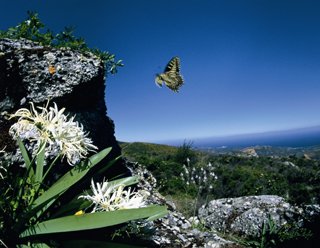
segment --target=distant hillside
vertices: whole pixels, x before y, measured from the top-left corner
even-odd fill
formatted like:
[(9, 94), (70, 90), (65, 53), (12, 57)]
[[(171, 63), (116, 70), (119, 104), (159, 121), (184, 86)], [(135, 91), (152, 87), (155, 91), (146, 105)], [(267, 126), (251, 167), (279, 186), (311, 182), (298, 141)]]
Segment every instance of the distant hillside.
[(210, 147), (202, 148), (195, 148), (201, 151), (206, 152), (213, 154), (232, 155), (257, 156), (262, 157), (285, 157), (294, 156), (300, 158), (320, 160), (320, 146), (295, 147), (288, 147), (266, 146), (251, 146), (243, 148), (236, 147), (236, 148), (232, 147), (228, 147), (208, 148)]
[(147, 156), (160, 157), (158, 156), (165, 157), (172, 157), (177, 152), (178, 148), (173, 146), (157, 144), (140, 142), (124, 142), (120, 141), (118, 142), (122, 150), (122, 152), (127, 158), (132, 159), (137, 159), (137, 156)]

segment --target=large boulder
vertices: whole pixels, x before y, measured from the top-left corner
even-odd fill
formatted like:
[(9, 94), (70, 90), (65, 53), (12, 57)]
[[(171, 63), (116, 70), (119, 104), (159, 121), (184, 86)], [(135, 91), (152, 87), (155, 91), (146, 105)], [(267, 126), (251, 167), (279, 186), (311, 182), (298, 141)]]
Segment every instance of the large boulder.
[[(71, 116), (76, 115), (75, 119), (83, 125), (85, 130), (89, 132), (89, 136), (100, 150), (109, 147), (113, 147), (112, 152), (108, 159), (117, 157), (121, 154), (121, 150), (114, 136), (114, 123), (107, 115), (107, 111), (105, 101), (105, 70), (104, 65), (100, 58), (89, 52), (83, 52), (75, 51), (69, 48), (55, 48), (42, 46), (37, 43), (24, 39), (15, 40), (7, 39), (0, 39), (0, 147), (6, 146), (6, 151), (12, 151), (16, 148), (8, 135), (8, 129), (12, 123), (4, 117), (6, 113), (13, 113), (18, 109), (24, 107), (29, 108), (29, 102), (33, 102), (37, 105), (44, 106), (48, 101), (57, 103), (59, 108), (65, 107), (67, 112)], [(114, 174), (122, 173), (127, 170), (122, 166), (118, 166)]]
[(225, 198), (211, 201), (206, 205), (202, 206), (199, 210), (198, 214), (199, 218), (203, 220), (206, 226), (214, 229), (220, 232), (239, 235), (245, 237), (260, 237), (261, 235), (263, 226), (272, 221), (274, 227), (278, 229), (288, 224), (296, 226), (298, 228), (306, 227), (310, 223), (316, 219), (319, 219), (320, 213), (320, 209), (318, 205), (310, 205), (302, 207), (294, 206), (286, 202), (284, 198), (274, 195), (261, 195), (257, 196), (249, 196), (234, 198)]

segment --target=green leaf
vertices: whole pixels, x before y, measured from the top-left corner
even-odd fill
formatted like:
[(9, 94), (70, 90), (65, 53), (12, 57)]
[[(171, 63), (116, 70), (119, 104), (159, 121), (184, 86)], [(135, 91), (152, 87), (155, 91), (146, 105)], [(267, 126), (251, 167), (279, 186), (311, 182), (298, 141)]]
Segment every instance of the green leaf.
[(36, 208), (49, 200), (61, 195), (63, 193), (73, 185), (85, 176), (90, 169), (98, 163), (105, 157), (109, 154), (112, 148), (107, 148), (92, 156), (87, 160), (86, 161), (81, 163), (81, 165), (73, 167), (73, 169), (72, 169), (63, 176), (54, 184), (46, 191), (34, 201), (32, 208)]
[(72, 199), (71, 201), (64, 205), (56, 212), (52, 215), (52, 218), (56, 218), (68, 215), (72, 215), (76, 213), (77, 211), (86, 209), (87, 208), (92, 204), (90, 201), (84, 201), (83, 199), (79, 199), (77, 198), (81, 195), (79, 193), (79, 195)]
[(104, 212), (99, 212), (80, 215), (76, 215), (58, 218), (42, 222), (29, 228), (19, 235), (21, 238), (35, 235), (56, 233), (76, 231), (87, 230), (111, 226), (127, 222), (132, 220), (148, 218), (150, 216), (154, 216), (158, 213), (166, 212), (166, 207), (153, 205), (153, 206), (135, 209), (127, 209), (114, 211)]
[(94, 165), (98, 163), (108, 155), (112, 149), (112, 147), (108, 147), (110, 148), (105, 148), (105, 149), (96, 154), (95, 154), (89, 158), (90, 161), (92, 165)]
[(108, 164), (104, 166), (96, 172), (97, 175), (101, 175), (107, 170), (117, 161), (118, 161), (119, 158), (121, 158), (121, 156), (119, 156), (114, 159), (108, 162)]
[[(29, 157), (28, 153), (23, 143), (20, 138), (17, 138), (17, 142), (23, 158), (26, 165), (26, 167), (28, 170), (31, 164), (31, 161)], [(34, 172), (32, 168), (30, 168), (30, 174), (34, 175)]]
[(137, 184), (139, 182), (139, 178), (136, 176), (130, 176), (132, 177), (128, 177), (115, 180), (109, 182), (109, 185), (116, 186), (124, 185), (125, 186), (129, 186), (135, 184)]
[(159, 218), (161, 218), (167, 215), (168, 213), (167, 209), (165, 208), (161, 211), (160, 211), (157, 213), (151, 216), (147, 219), (147, 221), (151, 221), (155, 220)]
[(46, 143), (44, 143), (40, 148), (40, 150), (36, 156), (36, 169), (35, 180), (38, 185), (37, 188), (39, 187), (42, 182), (43, 173), (43, 169), (45, 157), (45, 149)]

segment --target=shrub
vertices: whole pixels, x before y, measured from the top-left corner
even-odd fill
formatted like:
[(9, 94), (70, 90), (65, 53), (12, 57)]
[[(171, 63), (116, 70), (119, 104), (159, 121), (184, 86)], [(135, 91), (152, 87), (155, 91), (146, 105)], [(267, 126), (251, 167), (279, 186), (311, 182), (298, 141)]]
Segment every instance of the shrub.
[(0, 31), (0, 38), (7, 38), (16, 39), (23, 38), (31, 40), (39, 43), (44, 46), (62, 47), (66, 47), (83, 52), (91, 52), (96, 55), (104, 62), (106, 71), (108, 73), (114, 74), (117, 72), (118, 68), (123, 66), (122, 61), (120, 60), (116, 61), (114, 55), (106, 51), (102, 51), (98, 49), (93, 49), (88, 47), (84, 39), (75, 37), (73, 33), (74, 29), (71, 27), (67, 27), (61, 32), (57, 34), (52, 33), (50, 30), (43, 31), (45, 25), (41, 21), (37, 13), (29, 11), (27, 19), (16, 26), (12, 27), (5, 31)]

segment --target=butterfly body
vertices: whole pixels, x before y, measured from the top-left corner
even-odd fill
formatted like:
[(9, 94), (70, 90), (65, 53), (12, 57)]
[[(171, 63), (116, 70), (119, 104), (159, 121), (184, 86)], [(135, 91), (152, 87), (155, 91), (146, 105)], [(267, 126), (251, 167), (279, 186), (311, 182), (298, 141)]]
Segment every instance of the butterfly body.
[(182, 76), (180, 73), (180, 61), (179, 57), (173, 57), (169, 62), (166, 67), (163, 73), (157, 74), (155, 80), (158, 86), (162, 87), (163, 83), (164, 82), (166, 86), (170, 89), (175, 92), (178, 92), (180, 87), (183, 85), (184, 81)]

